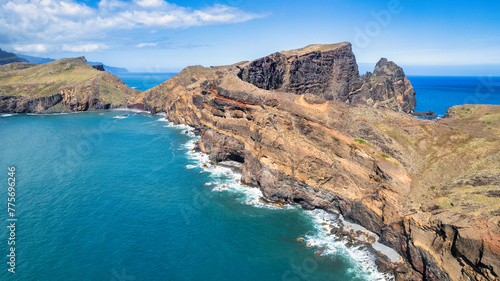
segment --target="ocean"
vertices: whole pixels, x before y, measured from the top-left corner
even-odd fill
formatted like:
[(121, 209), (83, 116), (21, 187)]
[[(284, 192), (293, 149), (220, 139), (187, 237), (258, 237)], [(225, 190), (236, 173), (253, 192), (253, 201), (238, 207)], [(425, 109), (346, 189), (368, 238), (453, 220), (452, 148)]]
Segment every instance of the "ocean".
[(145, 91), (156, 86), (169, 79), (178, 73), (168, 73), (146, 72), (137, 73), (133, 72), (128, 73), (122, 73), (118, 74), (119, 78), (123, 80), (126, 84), (141, 91)]
[[(295, 206), (280, 208), (260, 203), (260, 190), (238, 184), (239, 174), (230, 168), (208, 165), (206, 156), (192, 151), (196, 139), (189, 127), (172, 125), (161, 115), (145, 115), (138, 112), (110, 111), (89, 112), (51, 115), (0, 115), (0, 143), (2, 150), (0, 160), (0, 180), (3, 184), (0, 236), (4, 261), (0, 280), (222, 280), (390, 280), (391, 277), (376, 271), (373, 256), (361, 247), (345, 247), (345, 242), (328, 235), (329, 229), (337, 223), (335, 216), (321, 211), (307, 211)], [(410, 78), (416, 89), (420, 110), (433, 110), (444, 115), (440, 101), (458, 100), (456, 92), (450, 90), (448, 78)], [(169, 74), (144, 77), (130, 74), (128, 78), (122, 77), (127, 84), (141, 90), (162, 82)], [(8, 242), (13, 232), (7, 227), (15, 217), (15, 274), (8, 272), (10, 248)], [(14, 216), (8, 216), (8, 198), (15, 197)], [(8, 179), (15, 176), (15, 194), (8, 194)], [(498, 90), (487, 101), (497, 102)], [(15, 174), (8, 176), (9, 167), (15, 167)], [(442, 91), (432, 85), (446, 85)], [(458, 88), (474, 89), (472, 85), (462, 86)], [(420, 101), (426, 94), (430, 101)]]
[(434, 111), (437, 115), (444, 116), (446, 112), (447, 108), (457, 105), (468, 104), (491, 104), (500, 105), (500, 77), (452, 77), (430, 76), (407, 76), (414, 87), (416, 92), (417, 105), (415, 111)]

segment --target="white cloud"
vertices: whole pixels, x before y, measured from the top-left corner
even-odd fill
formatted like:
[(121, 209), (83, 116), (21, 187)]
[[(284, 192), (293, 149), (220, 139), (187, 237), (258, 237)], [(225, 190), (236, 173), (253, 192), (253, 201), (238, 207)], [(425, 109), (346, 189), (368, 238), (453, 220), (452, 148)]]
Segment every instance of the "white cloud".
[(142, 43), (135, 45), (139, 48), (148, 47), (153, 47), (157, 46), (157, 43)]
[(137, 0), (136, 2), (139, 6), (146, 7), (158, 7), (162, 5), (163, 4), (163, 0)]
[[(243, 22), (262, 17), (264, 15), (245, 12), (237, 8), (218, 4), (200, 9), (194, 9), (180, 6), (161, 0), (138, 0), (130, 1), (108, 0), (101, 0), (96, 9), (72, 0), (0, 0), (0, 38), (7, 38), (8, 42), (0, 42), (4, 44), (16, 45), (18, 50), (36, 50), (40, 52), (49, 51), (53, 49), (78, 52), (98, 50), (104, 48), (102, 44), (87, 43), (83, 45), (79, 42), (94, 42), (106, 39), (107, 35), (112, 32), (145, 28), (155, 30), (179, 28), (186, 28), (206, 25), (227, 24)], [(42, 44), (51, 43), (52, 48), (47, 47), (43, 48)]]
[(71, 45), (67, 44), (63, 44), (62, 49), (63, 51), (76, 52), (94, 52), (101, 51), (108, 48), (109, 47), (104, 44), (98, 43), (91, 43), (91, 44)]
[(14, 50), (17, 52), (21, 52), (38, 53), (42, 53), (50, 51), (52, 48), (45, 44), (25, 44), (21, 45), (13, 45)]

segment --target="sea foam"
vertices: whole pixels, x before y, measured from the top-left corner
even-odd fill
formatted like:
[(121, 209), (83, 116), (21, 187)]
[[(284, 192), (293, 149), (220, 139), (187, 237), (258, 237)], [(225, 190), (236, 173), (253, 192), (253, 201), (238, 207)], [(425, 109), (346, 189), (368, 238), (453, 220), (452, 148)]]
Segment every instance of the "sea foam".
[(340, 255), (349, 259), (355, 266), (350, 269), (350, 273), (356, 278), (364, 280), (394, 280), (394, 276), (390, 274), (379, 272), (375, 263), (375, 256), (367, 250), (362, 248), (363, 245), (347, 247), (347, 241), (342, 239), (335, 234), (329, 234), (333, 227), (338, 228), (342, 226), (347, 230), (355, 228), (348, 224), (342, 219), (341, 215), (329, 213), (323, 210), (315, 209), (317, 210), (305, 210), (304, 212), (312, 221), (315, 229), (303, 237), (308, 246), (318, 249), (318, 254), (323, 255)]

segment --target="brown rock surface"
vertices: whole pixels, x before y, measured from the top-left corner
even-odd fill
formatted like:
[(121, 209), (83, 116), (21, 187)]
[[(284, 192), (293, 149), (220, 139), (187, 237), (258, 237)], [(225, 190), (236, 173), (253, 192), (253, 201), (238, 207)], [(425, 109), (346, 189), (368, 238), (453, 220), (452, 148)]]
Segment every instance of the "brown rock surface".
[[(448, 117), (438, 122), (416, 119), (391, 106), (377, 108), (362, 102), (347, 102), (324, 94), (325, 103), (308, 103), (300, 89), (308, 89), (309, 94), (322, 93), (326, 89), (342, 89), (351, 87), (352, 78), (343, 77), (341, 72), (331, 74), (333, 78), (306, 85), (301, 88), (299, 84), (290, 79), (286, 74), (281, 83), (280, 72), (289, 73), (290, 62), (283, 68), (283, 54), (288, 61), (311, 56), (311, 60), (301, 65), (310, 70), (315, 59), (323, 62), (321, 52), (346, 51), (346, 44), (340, 44), (339, 50), (328, 47), (308, 47), (302, 50), (282, 52), (257, 63), (243, 63), (230, 66), (206, 68), (199, 66), (187, 68), (168, 81), (146, 92), (144, 102), (146, 108), (154, 112), (166, 112), (170, 121), (194, 126), (201, 135), (199, 146), (215, 162), (233, 160), (242, 163), (242, 182), (259, 187), (267, 198), (275, 202), (297, 203), (306, 208), (317, 208), (340, 211), (347, 219), (357, 222), (380, 236), (380, 241), (390, 246), (403, 256), (411, 272), (395, 269), (399, 280), (421, 280), (497, 280), (500, 273), (500, 202), (498, 198), (500, 187), (500, 106), (476, 105), (457, 106), (449, 110)], [(412, 91), (401, 71), (390, 62), (382, 60), (371, 77), (366, 76), (357, 80), (377, 81), (398, 93)], [(352, 70), (350, 57), (345, 53), (343, 57), (345, 61), (339, 69)], [(346, 91), (332, 91), (332, 96), (341, 97)], [(389, 100), (393, 97), (382, 94), (378, 98)], [(269, 74), (278, 69), (278, 75)], [(263, 80), (258, 77), (274, 77)], [(368, 92), (360, 92), (368, 98)], [(387, 100), (378, 100), (379, 105)]]

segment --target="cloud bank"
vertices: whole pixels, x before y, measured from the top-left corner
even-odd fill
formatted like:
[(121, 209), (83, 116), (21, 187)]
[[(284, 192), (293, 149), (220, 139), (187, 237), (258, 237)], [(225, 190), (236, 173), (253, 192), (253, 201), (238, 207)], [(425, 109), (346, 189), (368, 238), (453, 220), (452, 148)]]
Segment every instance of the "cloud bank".
[[(211, 25), (239, 23), (262, 17), (265, 15), (246, 12), (238, 8), (218, 4), (200, 9), (194, 9), (173, 4), (160, 0), (135, 0), (131, 1), (101, 0), (95, 8), (70, 0), (57, 1), (53, 0), (0, 0), (0, 44), (12, 46), (17, 52), (36, 52), (40, 53), (53, 51), (92, 52), (103, 50), (111, 47), (101, 43), (108, 34), (125, 30), (145, 30), (149, 32), (164, 29), (186, 28)], [(143, 47), (148, 46), (135, 42), (136, 47)]]

